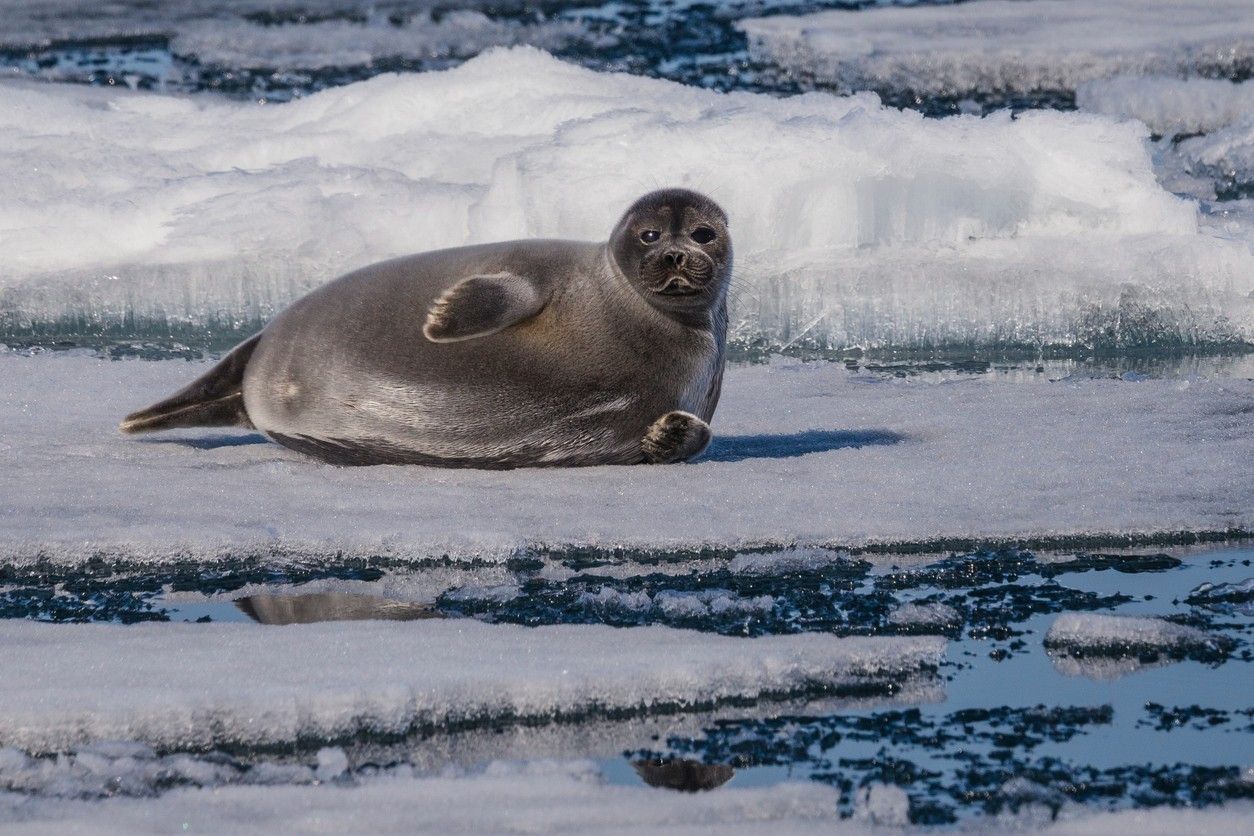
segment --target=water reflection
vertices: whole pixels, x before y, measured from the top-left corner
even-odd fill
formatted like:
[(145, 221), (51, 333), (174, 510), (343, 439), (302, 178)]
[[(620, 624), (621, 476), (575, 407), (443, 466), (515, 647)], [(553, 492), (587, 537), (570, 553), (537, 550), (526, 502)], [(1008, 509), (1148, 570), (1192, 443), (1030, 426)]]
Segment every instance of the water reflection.
[(694, 792), (713, 790), (727, 783), (736, 772), (731, 766), (724, 764), (707, 764), (696, 760), (675, 758), (677, 759), (644, 759), (635, 761), (631, 764), (636, 772), (648, 786), (683, 792)]
[(1134, 655), (1120, 656), (1088, 656), (1074, 655), (1054, 650), (1046, 650), (1056, 672), (1071, 677), (1081, 677), (1100, 682), (1112, 681), (1136, 672), (1170, 665), (1179, 660), (1160, 655), (1149, 658), (1142, 658)]
[(393, 620), (402, 621), (445, 617), (431, 605), (399, 601), (371, 595), (329, 592), (301, 595), (254, 595), (237, 599), (234, 603), (237, 608), (255, 621), (262, 624), (281, 625), (336, 621), (373, 620)]

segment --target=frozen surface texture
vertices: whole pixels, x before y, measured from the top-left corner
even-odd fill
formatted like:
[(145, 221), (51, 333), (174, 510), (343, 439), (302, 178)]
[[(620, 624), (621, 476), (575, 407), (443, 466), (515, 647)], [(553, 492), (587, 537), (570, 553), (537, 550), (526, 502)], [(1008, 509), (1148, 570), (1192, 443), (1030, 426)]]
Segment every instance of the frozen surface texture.
[(1254, 82), (1233, 83), (1215, 79), (1121, 78), (1084, 84), (1077, 92), (1077, 105), (1083, 110), (1139, 120), (1164, 138), (1155, 147), (1156, 167), (1163, 185), (1178, 193), (1187, 193), (1206, 200), (1227, 199), (1213, 209), (1236, 215), (1240, 229), (1233, 237), (1254, 240), (1253, 226), (1239, 198), (1254, 195)]
[(1064, 613), (1056, 619), (1046, 635), (1045, 641), (1048, 646), (1070, 652), (1104, 656), (1136, 655), (1148, 651), (1156, 651), (1185, 655), (1193, 653), (1218, 653), (1224, 650), (1220, 638), (1198, 628), (1175, 623), (1158, 618), (1080, 613)]
[(428, 620), (420, 622), (351, 622), (264, 628), (246, 624), (178, 625), (51, 625), (17, 621), (0, 621), (0, 640), (6, 648), (5, 674), (0, 685), (0, 744), (36, 752), (65, 750), (82, 744), (112, 740), (139, 741), (165, 750), (319, 741), (363, 734), (402, 735), (417, 730), (471, 724), (523, 722), (711, 706), (729, 700), (792, 695), (820, 689), (881, 687), (904, 680), (940, 662), (946, 642), (935, 638), (835, 637), (819, 634), (743, 639), (655, 627), (620, 629), (593, 625), (537, 627), (485, 624), (470, 620)]
[(299, 25), (263, 26), (241, 19), (196, 21), (178, 24), (178, 33), (170, 47), (175, 54), (195, 56), (201, 63), (220, 66), (293, 70), (339, 67), (368, 66), (381, 59), (422, 60), (468, 58), (489, 47), (525, 44), (553, 50), (587, 37), (586, 30), (572, 22), (524, 23), (494, 20), (475, 10), (454, 10), (435, 19), (424, 14), (395, 25), (385, 17), (375, 14), (371, 20), (360, 22), (337, 19)]
[(1194, 173), (1205, 173), (1220, 177), (1237, 194), (1254, 195), (1254, 109), (1249, 109), (1243, 118), (1213, 133), (1185, 140), (1178, 145), (1178, 152), (1190, 162)]
[(586, 71), (527, 48), (488, 53), (453, 71), (377, 78), (278, 106), (15, 82), (1, 84), (0, 228), (7, 254), (0, 276), (0, 338), (64, 331), (146, 336), (250, 328), (304, 292), (343, 272), (396, 254), (525, 236), (603, 239), (631, 199), (655, 187), (680, 184), (706, 191), (729, 210), (737, 253), (732, 337), (777, 346), (1169, 346), (1254, 340), (1254, 257), (1248, 245), (1199, 230), (1197, 206), (1165, 191), (1156, 180), (1143, 126), (1090, 114), (1046, 112), (937, 120), (882, 107), (874, 96), (720, 94), (656, 80)]
[(776, 63), (801, 76), (847, 89), (905, 89), (928, 94), (957, 95), (995, 91), (1074, 90), (1081, 82), (1121, 75), (1246, 75), (1254, 62), (1254, 21), (1247, 0), (1107, 0), (1098, 4), (1065, 0), (983, 0), (976, 2), (913, 8), (894, 7), (751, 19), (740, 23), (755, 58)]
[(1163, 136), (1212, 132), (1254, 115), (1254, 82), (1235, 83), (1220, 79), (1122, 76), (1114, 78), (1083, 83), (1076, 89), (1076, 104), (1082, 110), (1117, 117), (1139, 119), (1154, 132)]
[[(155, 799), (114, 799), (103, 802), (27, 801), (0, 793), (0, 826), (7, 822), (26, 834), (151, 833), (222, 831), (240, 833), (371, 831), (385, 833), (635, 833), (652, 828), (682, 834), (829, 834), (835, 829), (851, 836), (901, 831), (883, 826), (895, 824), (892, 788), (878, 785), (867, 816), (858, 822), (837, 818), (838, 789), (813, 783), (789, 783), (763, 788), (740, 788), (733, 784), (710, 793), (676, 793), (647, 788), (605, 785), (593, 765), (577, 762), (544, 762), (526, 765), (498, 761), (474, 776), (414, 778), (399, 772), (353, 784), (322, 786), (227, 787), (210, 790), (175, 790)], [(1021, 814), (972, 823), (975, 832), (1033, 832), (1053, 835), (1131, 833), (1147, 836), (1241, 833), (1247, 828), (1254, 806), (1239, 802), (1223, 807), (1089, 813), (1066, 809), (1052, 823), (1047, 810), (1030, 806)]]
[[(219, 28), (225, 35), (249, 21), (256, 30), (272, 28), (292, 33), (326, 22), (372, 24), (380, 29), (387, 26), (390, 18), (402, 24), (426, 21), (426, 14), (440, 5), (432, 0), (231, 0), (227, 3), (208, 3), (197, 0), (166, 0), (158, 4), (147, 0), (114, 0), (108, 3), (92, 3), (81, 0), (5, 0), (0, 6), (4, 13), (0, 29), (0, 43), (12, 46), (37, 45), (65, 39), (97, 39), (180, 35), (185, 31), (201, 31)], [(489, 5), (464, 1), (457, 5), (464, 10)], [(273, 35), (272, 45), (284, 44), (284, 32)], [(497, 7), (512, 8), (508, 0)], [(248, 38), (236, 29), (235, 36)], [(369, 41), (368, 32), (359, 39)], [(408, 27), (395, 27), (403, 32)]]
[(165, 833), (182, 831), (243, 833), (312, 832), (446, 833), (453, 834), (516, 833), (637, 833), (643, 828), (675, 833), (760, 833), (764, 827), (778, 833), (828, 833), (838, 824), (837, 789), (810, 783), (791, 783), (765, 788), (724, 787), (715, 793), (674, 793), (643, 787), (606, 786), (593, 765), (574, 761), (524, 764), (497, 762), (476, 776), (416, 779), (399, 773), (353, 785), (314, 787), (232, 787), (213, 790), (174, 791), (157, 799), (95, 803), (35, 802), (6, 808), (4, 795), (0, 793), (0, 827), (8, 819), (27, 833)]
[[(838, 365), (783, 361), (730, 369), (714, 426), (715, 442), (699, 461), (687, 465), (492, 472), (405, 467), (340, 468), (323, 465), (242, 431), (185, 431), (139, 438), (118, 435), (118, 417), (183, 385), (206, 368), (203, 363), (102, 360), (75, 354), (7, 355), (0, 356), (0, 546), (11, 561), (50, 557), (78, 562), (100, 551), (144, 559), (276, 552), (502, 559), (529, 545), (676, 548), (781, 544), (853, 546), (877, 542), (930, 542), (945, 538), (1037, 538), (1078, 534), (1250, 529), (1254, 524), (1254, 427), (1250, 420), (1254, 381), (1076, 379), (1011, 385), (990, 379), (889, 378), (853, 373)], [(754, 606), (752, 601), (693, 600), (672, 605)], [(760, 558), (745, 558), (746, 571), (767, 571)]]

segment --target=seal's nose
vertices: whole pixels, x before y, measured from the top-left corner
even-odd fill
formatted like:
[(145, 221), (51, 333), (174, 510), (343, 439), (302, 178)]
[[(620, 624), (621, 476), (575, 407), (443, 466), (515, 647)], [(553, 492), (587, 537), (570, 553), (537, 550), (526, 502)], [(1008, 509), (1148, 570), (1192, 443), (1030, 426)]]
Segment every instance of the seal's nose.
[(685, 254), (681, 251), (668, 251), (663, 257), (667, 266), (673, 268), (681, 268), (685, 261)]

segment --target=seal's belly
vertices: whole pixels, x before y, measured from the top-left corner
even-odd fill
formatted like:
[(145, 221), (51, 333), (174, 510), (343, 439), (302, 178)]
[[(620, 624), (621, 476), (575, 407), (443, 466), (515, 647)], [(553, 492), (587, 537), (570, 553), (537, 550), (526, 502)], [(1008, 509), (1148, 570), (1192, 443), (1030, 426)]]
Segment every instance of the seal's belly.
[(515, 385), (472, 380), (403, 382), (360, 375), (335, 375), (323, 378), (314, 391), (302, 391), (300, 386), (280, 379), (266, 382), (263, 392), (250, 392), (249, 413), (257, 427), (281, 443), (338, 463), (402, 462), (485, 467), (548, 466), (637, 462), (642, 458), (640, 443), (648, 426), (665, 412), (679, 407), (680, 395), (621, 386), (600, 390), (574, 385)]

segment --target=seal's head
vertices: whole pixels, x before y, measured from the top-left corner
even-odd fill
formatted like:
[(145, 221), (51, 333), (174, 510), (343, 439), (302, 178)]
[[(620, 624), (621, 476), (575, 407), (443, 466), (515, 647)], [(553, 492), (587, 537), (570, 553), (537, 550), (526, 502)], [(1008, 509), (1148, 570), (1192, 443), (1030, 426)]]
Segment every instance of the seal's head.
[(609, 243), (609, 250), (619, 269), (636, 290), (657, 309), (682, 318), (713, 309), (725, 300), (731, 272), (732, 250), (726, 213), (705, 195), (683, 189), (664, 189), (644, 195), (628, 209), (613, 231)]

